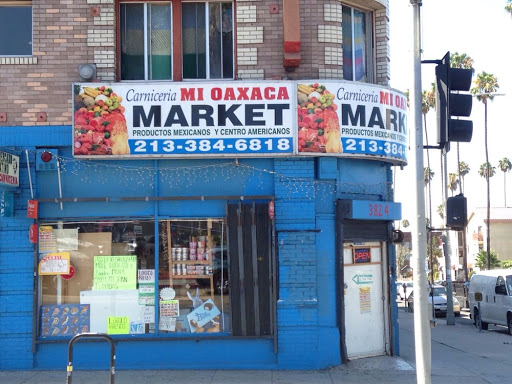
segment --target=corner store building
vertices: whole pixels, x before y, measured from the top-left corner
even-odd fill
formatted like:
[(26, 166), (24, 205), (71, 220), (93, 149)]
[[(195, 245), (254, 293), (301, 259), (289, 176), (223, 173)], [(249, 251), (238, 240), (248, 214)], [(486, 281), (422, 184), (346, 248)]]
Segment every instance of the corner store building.
[[(392, 202), (391, 165), (406, 162), (406, 154), (391, 156), (359, 152), (351, 156), (298, 153), (299, 141), (293, 129), (289, 137), (290, 153), (175, 156), (152, 156), (86, 159), (74, 156), (71, 87), (80, 80), (75, 69), (79, 64), (96, 62), (98, 83), (123, 88), (118, 22), (122, 4), (107, 2), (75, 2), (61, 8), (60, 3), (32, 1), (33, 49), (30, 55), (0, 57), (3, 102), (0, 111), (6, 111), (6, 121), (1, 123), (0, 150), (17, 156), (19, 185), (2, 185), (4, 214), (0, 222), (1, 304), (1, 365), (2, 369), (60, 368), (65, 365), (69, 335), (43, 336), (44, 307), (60, 305), (59, 310), (73, 310), (69, 305), (86, 303), (69, 292), (95, 292), (94, 258), (100, 254), (83, 252), (86, 236), (110, 233), (111, 256), (132, 256), (124, 267), (138, 270), (155, 270), (155, 303), (172, 275), (172, 243), (172, 223), (188, 222), (206, 233), (186, 233), (189, 249), (220, 220), (223, 236), (216, 239), (228, 251), (229, 290), (214, 304), (222, 309), (224, 328), (217, 333), (172, 332), (143, 321), (144, 333), (137, 326), (126, 335), (116, 335), (118, 368), (248, 368), (304, 369), (329, 367), (348, 357), (397, 352), (396, 310), (389, 282), (394, 273), (394, 254), (389, 238), (391, 220), (399, 218), (398, 204)], [(323, 83), (336, 89), (350, 87), (350, 82), (299, 79), (342, 79), (344, 71), (340, 55), (342, 11), (355, 9), (338, 1), (304, 5), (298, 2), (271, 3), (238, 1), (225, 7), (233, 10), (236, 86), (264, 87), (281, 84), (289, 89), (290, 119), (283, 123), (296, 130), (296, 84)], [(33, 276), (47, 253), (41, 251), (41, 235), (37, 247), (29, 241), (28, 232), (35, 219), (26, 217), (28, 200), (38, 200), (37, 224), (59, 230), (80, 227), (71, 237), (81, 249), (70, 249), (72, 266), (77, 255), (86, 255), (93, 286), (82, 290), (76, 283), (83, 269), (76, 267), (76, 276), (66, 281), (58, 275)], [(364, 78), (380, 87), (355, 86), (372, 92), (400, 94), (386, 87), (388, 80), (387, 2), (362, 2), (371, 42)], [(92, 342), (76, 350), (77, 366), (102, 367), (107, 363), (107, 346)], [(179, 33), (173, 33), (172, 88), (184, 78), (183, 64), (188, 58), (180, 55)], [(95, 330), (93, 318), (94, 307), (107, 306), (106, 317), (125, 318), (130, 316), (111, 310), (121, 299), (106, 304), (99, 299), (90, 306), (89, 328)], [(129, 248), (140, 234), (148, 244), (144, 266), (135, 251)], [(316, 21), (300, 21), (301, 36), (294, 35), (298, 19), (289, 9), (299, 9), (301, 15), (317, 15)], [(376, 206), (388, 213), (387, 220), (375, 220), (368, 207)], [(181, 2), (174, 2), (171, 11), (177, 32)], [(141, 307), (139, 280), (127, 288), (134, 296)], [(179, 304), (183, 312), (192, 311), (190, 300), (184, 295)], [(198, 278), (181, 285), (193, 295)], [(50, 163), (41, 163), (41, 155), (45, 150), (54, 156)], [(169, 308), (156, 305), (154, 312), (157, 319)], [(204, 301), (212, 294), (207, 284), (200, 293)], [(134, 88), (154, 87), (154, 82), (140, 81)], [(274, 203), (275, 219), (268, 214), (270, 202)], [(228, 80), (210, 82), (222, 89)], [(356, 259), (363, 261), (347, 272)], [(206, 266), (188, 261), (185, 266)], [(160, 237), (169, 228), (167, 240)], [(108, 298), (120, 294), (107, 291)], [(160, 273), (165, 263), (168, 274)], [(316, 33), (306, 37), (313, 27)]]

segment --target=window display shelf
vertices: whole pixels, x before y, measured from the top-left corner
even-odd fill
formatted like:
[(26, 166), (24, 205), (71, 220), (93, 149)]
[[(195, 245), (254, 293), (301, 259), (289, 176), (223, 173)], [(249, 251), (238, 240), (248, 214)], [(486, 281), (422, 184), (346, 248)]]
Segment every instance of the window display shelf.
[(211, 264), (209, 260), (173, 260), (171, 261), (171, 265), (173, 264), (177, 264), (196, 265), (209, 265)]
[(186, 279), (213, 279), (213, 275), (173, 275), (172, 278), (173, 280)]

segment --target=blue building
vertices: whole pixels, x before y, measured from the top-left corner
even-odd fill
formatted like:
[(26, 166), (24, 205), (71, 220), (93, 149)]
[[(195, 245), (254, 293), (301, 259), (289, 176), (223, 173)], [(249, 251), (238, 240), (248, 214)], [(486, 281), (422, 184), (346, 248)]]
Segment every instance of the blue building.
[[(242, 16), (256, 11), (239, 0), (236, 16), (232, 11), (235, 2), (161, 3), (117, 3), (90, 8), (90, 20), (68, 24), (86, 30), (89, 40), (83, 44), (96, 64), (79, 66), (79, 76), (64, 75), (67, 90), (56, 110), (50, 100), (32, 121), (29, 97), (9, 110), (0, 127), (0, 188), (2, 192), (0, 230), (0, 369), (61, 369), (66, 365), (69, 341), (79, 333), (109, 334), (116, 344), (117, 369), (322, 369), (358, 357), (398, 353), (396, 296), (392, 222), (401, 218), (400, 204), (393, 201), (392, 166), (407, 164), (407, 131), (405, 95), (379, 82), (375, 56), (369, 61), (358, 50), (339, 67), (340, 78), (313, 71), (307, 58), (313, 55), (303, 43), (296, 58), (297, 37), (285, 27), (290, 23), (305, 29), (284, 4), (278, 7), (283, 19), (278, 28), (284, 49), (281, 76), (249, 78), (250, 64), (240, 56), (234, 56), (232, 43), (244, 51), (243, 32), (263, 23), (257, 16), (252, 25), (245, 25)], [(173, 39), (181, 39), (184, 53), (180, 59), (156, 49), (149, 61), (129, 50), (140, 30), (137, 17), (151, 14), (155, 36), (163, 36), (167, 10), (174, 21), (177, 8), (183, 16), (180, 35), (172, 25)], [(213, 36), (209, 40), (209, 59), (190, 53), (187, 15), (205, 15), (213, 26), (215, 11), (221, 18), (222, 65), (217, 68)], [(76, 369), (103, 369), (109, 365), (109, 345), (101, 342), (81, 342), (74, 345)], [(94, 25), (115, 31), (121, 41), (113, 66), (104, 67), (92, 42)], [(341, 10), (365, 33), (361, 19), (374, 23), (386, 13), (387, 2), (374, 2), (375, 10), (358, 10), (333, 0), (327, 6)], [(43, 45), (33, 48), (27, 64), (4, 62), (0, 75), (7, 79), (10, 66), (18, 69), (20, 79), (36, 71), (42, 60)], [(43, 2), (33, 1), (30, 7), (35, 21), (45, 12)], [(0, 4), (0, 9), (20, 18), (24, 9)], [(41, 23), (34, 24), (34, 45), (40, 44)], [(117, 21), (98, 22), (99, 18), (113, 13)], [(326, 27), (338, 22), (326, 11)], [(354, 61), (352, 78), (348, 77), (350, 59)], [(232, 36), (233, 25), (238, 25), (238, 38)], [(57, 60), (52, 70), (43, 73), (59, 73)], [(196, 37), (205, 31), (195, 26)]]

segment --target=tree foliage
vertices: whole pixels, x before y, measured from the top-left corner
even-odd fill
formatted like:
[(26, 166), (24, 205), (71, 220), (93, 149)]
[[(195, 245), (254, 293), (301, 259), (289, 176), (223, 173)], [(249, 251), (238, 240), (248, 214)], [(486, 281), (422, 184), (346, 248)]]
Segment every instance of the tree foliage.
[(436, 281), (439, 277), (440, 268), (439, 259), (443, 257), (443, 252), (441, 246), (440, 247), (441, 241), (441, 236), (436, 234), (432, 235), (427, 238), (427, 256), (429, 268), (433, 270), (434, 281), (435, 279)]
[(494, 176), (496, 172), (496, 167), (492, 166), (489, 162), (485, 163), (480, 166), (479, 174), (482, 178), (483, 177), (488, 180), (489, 178)]
[[(482, 270), (488, 269), (487, 268), (487, 252), (481, 249), (477, 255), (475, 263), (477, 267), (478, 267)], [(495, 251), (491, 250), (490, 255), (490, 268), (493, 269), (501, 266), (501, 262), (498, 258), (498, 256)]]
[(410, 254), (410, 250), (402, 243), (397, 245), (396, 245), (395, 249), (396, 259), (396, 274), (397, 276), (401, 276), (401, 271), (406, 265), (407, 256), (411, 255)]

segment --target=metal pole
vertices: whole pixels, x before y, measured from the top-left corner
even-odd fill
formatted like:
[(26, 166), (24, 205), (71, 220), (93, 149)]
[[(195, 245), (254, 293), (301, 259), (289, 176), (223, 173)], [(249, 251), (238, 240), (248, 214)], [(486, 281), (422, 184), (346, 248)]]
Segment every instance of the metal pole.
[[(455, 325), (455, 320), (453, 308), (453, 290), (451, 276), (451, 260), (450, 231), (443, 236), (445, 256), (446, 287), (447, 295), (447, 304), (446, 325)], [(444, 187), (443, 191), (444, 203), (444, 217), (448, 218), (447, 211), (448, 185), (447, 157), (447, 151), (443, 149), (443, 167)]]
[(431, 357), (430, 328), (428, 304), (427, 260), (426, 237), (425, 198), (423, 185), (424, 181), (423, 139), (422, 120), (421, 49), (420, 22), (420, 0), (410, 0), (413, 7), (414, 53), (413, 51), (414, 75), (414, 86), (411, 95), (411, 105), (413, 109), (413, 117), (415, 134), (410, 136), (413, 140), (414, 150), (410, 152), (416, 157), (413, 161), (414, 166), (416, 192), (413, 201), (414, 211), (417, 212), (416, 220), (412, 220), (412, 241), (414, 258), (414, 323), (416, 368), (417, 384), (431, 384)]

